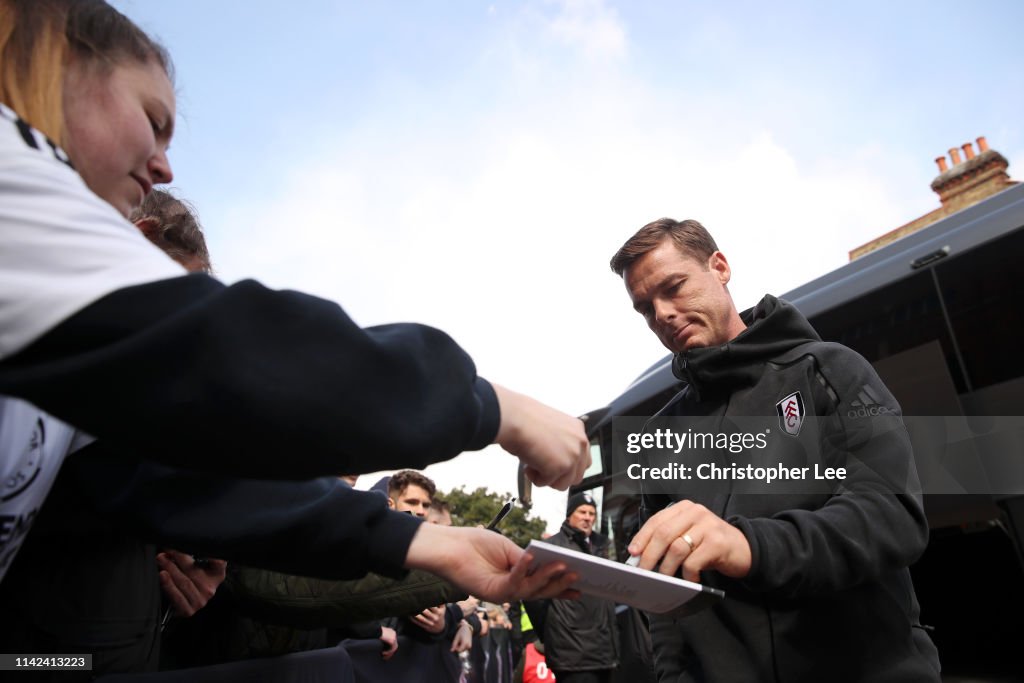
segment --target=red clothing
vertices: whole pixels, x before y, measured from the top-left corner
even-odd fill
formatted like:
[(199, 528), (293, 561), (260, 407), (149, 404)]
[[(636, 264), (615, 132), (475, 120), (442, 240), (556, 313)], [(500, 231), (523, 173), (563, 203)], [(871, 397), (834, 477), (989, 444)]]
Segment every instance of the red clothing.
[(545, 656), (536, 650), (534, 643), (529, 643), (525, 649), (525, 662), (523, 672), (523, 683), (533, 683), (537, 682), (552, 683), (556, 680), (553, 672), (548, 669)]

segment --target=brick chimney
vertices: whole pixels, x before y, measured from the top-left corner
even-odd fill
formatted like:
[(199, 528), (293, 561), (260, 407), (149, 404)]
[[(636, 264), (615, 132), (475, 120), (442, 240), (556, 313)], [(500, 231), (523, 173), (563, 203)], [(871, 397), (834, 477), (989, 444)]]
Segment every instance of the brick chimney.
[(939, 195), (942, 206), (849, 252), (850, 261), (912, 233), (1018, 183), (1009, 178), (1007, 171), (1009, 163), (1004, 156), (989, 148), (986, 137), (977, 137), (977, 151), (972, 143), (968, 142), (959, 147), (952, 147), (948, 151), (952, 165), (948, 165), (945, 155), (935, 159), (940, 174), (931, 182), (931, 189)]
[[(939, 195), (942, 206), (949, 209), (950, 213), (964, 208), (1013, 185), (1007, 173), (1008, 161), (997, 151), (989, 149), (985, 137), (980, 137), (976, 140), (979, 151), (976, 155), (972, 143), (965, 143), (958, 149), (954, 147), (949, 150), (954, 165), (947, 169), (944, 163), (939, 163), (939, 174), (931, 184), (931, 188)], [(960, 159), (960, 149), (964, 152), (965, 159)]]

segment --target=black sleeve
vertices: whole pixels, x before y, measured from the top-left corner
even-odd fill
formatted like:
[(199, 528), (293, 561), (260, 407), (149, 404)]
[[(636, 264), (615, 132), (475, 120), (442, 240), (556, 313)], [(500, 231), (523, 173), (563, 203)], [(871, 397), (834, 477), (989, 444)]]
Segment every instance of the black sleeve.
[(276, 481), (226, 478), (144, 462), (127, 461), (109, 452), (99, 442), (68, 458), (64, 467), (102, 513), (114, 517), (119, 524), (142, 536), (193, 554), (224, 559), (288, 573), (332, 579), (355, 579), (371, 571), (390, 576), (402, 576), (406, 552), (420, 523), (414, 516), (389, 511), (384, 497), (376, 493), (353, 490), (335, 478), (327, 477), (304, 481)]
[(498, 429), (499, 407), (492, 386), (476, 376), (473, 361), (452, 339), (439, 330), (411, 323), (361, 329), (334, 303), (296, 292), (270, 290), (251, 280), (228, 287), (206, 275), (191, 275), (118, 290), (81, 310), (16, 355), (0, 362), (0, 392), (22, 398), (127, 453), (135, 453), (168, 464), (244, 476), (305, 478), (407, 467), (419, 468), (492, 443)]
[(446, 617), (445, 629), (443, 633), (444, 639), (449, 640), (453, 639), (456, 633), (459, 624), (463, 619), (461, 608), (453, 602), (446, 603), (446, 610), (445, 619)]
[[(858, 354), (837, 345), (828, 345), (821, 373), (836, 397), (836, 409), (822, 424), (821, 446), (826, 464), (843, 464), (848, 474), (836, 493), (819, 509), (790, 509), (764, 519), (729, 518), (750, 541), (753, 567), (743, 582), (753, 589), (790, 597), (808, 597), (844, 590), (894, 570), (910, 566), (927, 546), (928, 528), (910, 442), (898, 404), (869, 363)], [(857, 418), (853, 403), (862, 395), (873, 397), (874, 414)]]
[(379, 639), (382, 634), (382, 624), (378, 621), (369, 621), (350, 624), (345, 625), (328, 629), (328, 643), (336, 643), (346, 639), (360, 639), (364, 640), (373, 639)]

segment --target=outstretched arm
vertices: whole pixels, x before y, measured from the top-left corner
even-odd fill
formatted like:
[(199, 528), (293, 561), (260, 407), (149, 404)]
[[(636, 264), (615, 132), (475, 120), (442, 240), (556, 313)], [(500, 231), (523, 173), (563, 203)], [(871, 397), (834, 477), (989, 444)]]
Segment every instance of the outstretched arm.
[(336, 303), (295, 292), (271, 290), (251, 280), (228, 286), (206, 275), (189, 275), (87, 187), (54, 146), (5, 107), (0, 107), (0, 328), (0, 393), (25, 398), (58, 418), (137, 457), (236, 476), (305, 479), (313, 476), (427, 465), (497, 441), (527, 464), (534, 482), (565, 488), (581, 475), (583, 430), (572, 417), (510, 392), (500, 399), (488, 382), (478, 377), (471, 358), (440, 330), (413, 324), (360, 328)]
[(405, 564), (407, 568), (423, 569), (441, 576), (467, 592), (482, 599), (499, 603), (517, 599), (534, 599), (556, 597), (569, 598), (578, 597), (578, 592), (568, 588), (579, 576), (569, 571), (564, 563), (554, 562), (540, 567), (530, 574), (530, 564), (533, 558), (505, 537), (483, 529), (421, 524), (410, 544)]

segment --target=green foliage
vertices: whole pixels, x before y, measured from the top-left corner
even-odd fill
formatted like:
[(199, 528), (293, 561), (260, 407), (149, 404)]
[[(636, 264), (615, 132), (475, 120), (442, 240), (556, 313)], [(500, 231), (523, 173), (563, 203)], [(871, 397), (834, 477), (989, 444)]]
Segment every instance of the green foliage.
[[(487, 526), (493, 519), (512, 494), (492, 492), (482, 486), (471, 492), (467, 492), (462, 486), (447, 493), (439, 491), (437, 497), (448, 502), (451, 508), (453, 522), (454, 526), (473, 526), (480, 525)], [(521, 507), (517, 504), (498, 526), (498, 530), (522, 548), (532, 539), (539, 539), (546, 529), (546, 522), (542, 519), (528, 517)]]

